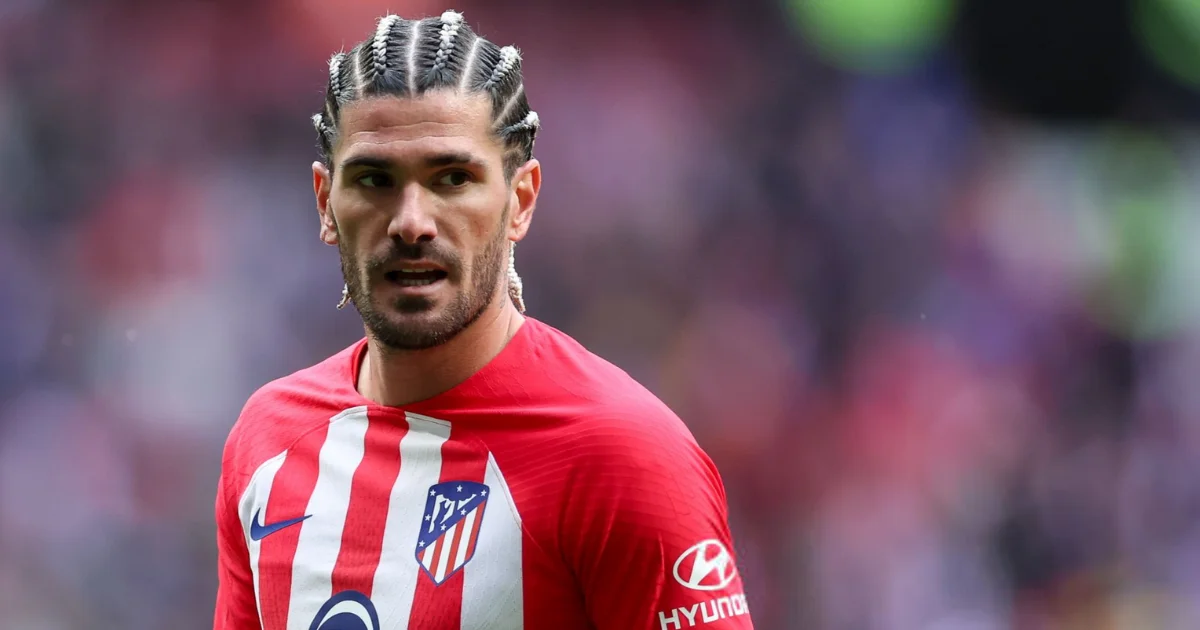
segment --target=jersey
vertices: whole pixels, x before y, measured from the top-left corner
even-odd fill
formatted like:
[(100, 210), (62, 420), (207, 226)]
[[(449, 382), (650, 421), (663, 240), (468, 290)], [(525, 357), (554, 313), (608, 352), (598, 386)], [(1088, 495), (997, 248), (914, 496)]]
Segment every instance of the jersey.
[(365, 339), (321, 363), (265, 385), (251, 396), (231, 431), (224, 450), (216, 507), (219, 577), (215, 630), (515, 630), (748, 629), (752, 626), (727, 522), (725, 491), (717, 471), (680, 419), (631, 377), (555, 329), (529, 317), (499, 355), (469, 379), (441, 395), (402, 408), (377, 405), (356, 392), (357, 372), (367, 345)]

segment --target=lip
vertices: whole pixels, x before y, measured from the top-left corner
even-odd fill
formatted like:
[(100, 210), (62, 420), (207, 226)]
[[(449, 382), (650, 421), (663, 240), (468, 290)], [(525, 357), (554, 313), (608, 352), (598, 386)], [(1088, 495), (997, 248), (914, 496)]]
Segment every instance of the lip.
[(447, 282), (446, 278), (441, 278), (427, 284), (417, 285), (403, 285), (396, 281), (385, 279), (383, 287), (385, 291), (405, 296), (412, 297), (430, 296), (440, 290)]
[(387, 266), (384, 270), (385, 275), (394, 272), (399, 272), (402, 270), (431, 271), (440, 271), (448, 273), (447, 269), (430, 261), (420, 260), (416, 261), (407, 261), (395, 263)]
[(393, 292), (413, 298), (417, 296), (427, 296), (438, 292), (445, 284), (447, 278), (438, 278), (438, 280), (425, 284), (411, 284), (409, 286), (390, 280), (386, 280), (385, 288), (389, 292)]
[[(445, 268), (428, 261), (406, 261), (390, 265), (383, 273), (382, 282), (388, 292), (407, 297), (428, 297), (440, 290), (449, 279), (449, 275)], [(407, 274), (400, 270), (423, 272), (440, 272), (438, 277), (431, 282), (424, 284), (405, 284), (403, 279)]]

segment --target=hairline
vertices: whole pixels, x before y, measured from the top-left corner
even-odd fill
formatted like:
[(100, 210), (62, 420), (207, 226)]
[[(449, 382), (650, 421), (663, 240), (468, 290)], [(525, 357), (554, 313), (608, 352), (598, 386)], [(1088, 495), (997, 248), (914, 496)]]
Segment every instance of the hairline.
[[(499, 149), (502, 170), (509, 181), (518, 169), (530, 160), (515, 164), (510, 170), (510, 154), (521, 152), (518, 146), (508, 146), (500, 132), (504, 129), (497, 122), (497, 109), (486, 91), (465, 90), (451, 86), (436, 86), (414, 95), (408, 94), (385, 93), (364, 95), (342, 105), (343, 108), (376, 100), (392, 99), (401, 101), (419, 99), (433, 93), (444, 92), (460, 97), (480, 99), (487, 101), (489, 114), (488, 125), (488, 135), (494, 142), (493, 146)], [(333, 173), (339, 161), (334, 156), (338, 149), (339, 142), (330, 148), (330, 154), (324, 165)], [(340, 130), (345, 117), (340, 115), (336, 119), (337, 130), (334, 137), (340, 141), (346, 137)], [(464, 152), (457, 150), (452, 151), (440, 151), (439, 153)]]

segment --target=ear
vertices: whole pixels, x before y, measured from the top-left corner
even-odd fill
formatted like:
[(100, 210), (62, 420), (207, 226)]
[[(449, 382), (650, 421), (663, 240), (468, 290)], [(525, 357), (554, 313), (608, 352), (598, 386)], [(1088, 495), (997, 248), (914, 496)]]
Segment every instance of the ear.
[(508, 230), (508, 239), (514, 242), (518, 242), (524, 238), (528, 231), (536, 205), (541, 186), (542, 176), (540, 165), (537, 159), (531, 159), (519, 168), (514, 175), (511, 196), (510, 205), (514, 210), (510, 214)]
[(338, 245), (337, 223), (329, 202), (332, 188), (332, 175), (323, 163), (317, 161), (312, 164), (314, 190), (320, 221), (320, 239), (328, 245)]

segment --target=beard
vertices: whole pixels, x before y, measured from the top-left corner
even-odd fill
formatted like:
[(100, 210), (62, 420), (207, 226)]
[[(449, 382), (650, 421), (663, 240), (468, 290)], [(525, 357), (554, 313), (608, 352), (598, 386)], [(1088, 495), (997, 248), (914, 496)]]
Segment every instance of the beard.
[[(470, 268), (464, 271), (461, 257), (438, 246), (436, 241), (426, 241), (411, 245), (393, 239), (388, 253), (373, 257), (361, 265), (357, 256), (339, 242), (342, 272), (351, 299), (359, 313), (370, 336), (389, 349), (405, 351), (429, 349), (448, 342), (480, 318), (495, 296), (501, 281), (500, 273), (505, 263), (506, 226), (509, 212), (506, 206), (498, 231), (473, 260)], [(400, 296), (393, 304), (379, 305), (371, 298), (370, 279), (381, 277), (383, 268), (401, 261), (419, 259), (432, 261), (442, 266), (449, 272), (444, 281), (448, 283), (457, 278), (460, 285), (450, 301), (439, 308), (435, 301), (423, 296)]]

